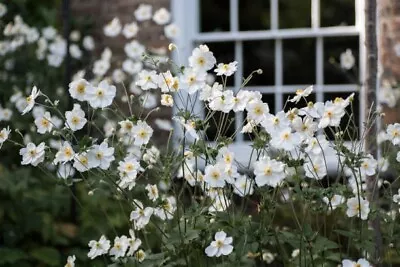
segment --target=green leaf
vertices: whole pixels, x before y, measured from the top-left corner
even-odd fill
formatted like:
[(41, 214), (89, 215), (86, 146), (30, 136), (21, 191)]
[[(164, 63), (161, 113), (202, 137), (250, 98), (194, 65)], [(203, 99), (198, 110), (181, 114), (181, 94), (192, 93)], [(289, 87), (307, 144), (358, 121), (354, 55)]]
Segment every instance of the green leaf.
[(0, 248), (0, 265), (9, 264), (13, 264), (17, 262), (26, 258), (27, 256), (23, 251), (18, 249), (4, 248)]
[(41, 262), (51, 266), (59, 266), (60, 264), (61, 256), (59, 252), (56, 249), (48, 247), (41, 247), (31, 251), (30, 254), (31, 256)]

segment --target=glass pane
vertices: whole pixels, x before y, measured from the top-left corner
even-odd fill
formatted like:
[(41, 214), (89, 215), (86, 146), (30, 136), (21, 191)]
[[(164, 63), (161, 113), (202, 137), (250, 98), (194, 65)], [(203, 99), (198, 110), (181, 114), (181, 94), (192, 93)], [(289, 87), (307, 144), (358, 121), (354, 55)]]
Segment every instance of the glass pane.
[[(339, 38), (335, 37), (334, 38), (324, 38), (324, 84), (347, 84), (358, 83), (359, 48), (359, 37), (343, 37)], [(351, 70), (342, 69), (340, 65), (340, 55), (348, 49), (350, 49), (355, 59), (355, 65)]]
[(253, 74), (252, 78), (247, 85), (274, 85), (275, 81), (275, 72), (274, 65), (275, 61), (274, 54), (274, 41), (251, 41), (243, 43), (243, 75), (245, 79), (254, 71), (258, 69), (262, 69), (262, 74)]
[[(235, 60), (234, 51), (235, 50), (233, 42), (222, 42), (218, 43), (207, 43), (207, 45), (212, 53), (213, 51), (215, 58), (216, 56), (217, 63), (227, 63), (231, 62)], [(233, 86), (234, 84), (234, 76), (232, 76), (227, 78), (227, 86)], [(215, 76), (217, 82), (221, 83), (221, 79), (219, 76)]]
[(200, 0), (200, 32), (226, 31), (230, 31), (230, 0), (220, 0), (216, 1), (212, 0)]
[[(355, 25), (355, 0), (320, 0), (321, 20), (321, 27), (337, 26), (342, 25)], [(360, 12), (364, 12), (363, 10)]]
[(311, 28), (311, 0), (279, 0), (279, 28)]
[(289, 39), (283, 41), (283, 82), (285, 85), (308, 84), (315, 84), (316, 78), (315, 53), (316, 55), (315, 39)]
[[(352, 104), (347, 107), (346, 111), (346, 115), (342, 118), (340, 126), (340, 130), (344, 132), (344, 139), (353, 141), (359, 139), (359, 131), (360, 107), (359, 94), (355, 92), (354, 100)], [(340, 97), (344, 99), (348, 97), (352, 93), (345, 93), (342, 92), (338, 93), (324, 93), (324, 99), (325, 101), (329, 100), (334, 101), (336, 97)], [(334, 139), (334, 132), (326, 128), (325, 133), (330, 141)]]
[(243, 31), (252, 30), (270, 30), (270, 1), (262, 0), (250, 0), (252, 1), (244, 0), (239, 0), (239, 30)]
[[(275, 102), (275, 98), (274, 94), (263, 94), (262, 96), (262, 100), (264, 103), (268, 103), (270, 111), (270, 113), (276, 114), (275, 113), (275, 106), (276, 108)], [(254, 134), (250, 133), (245, 133), (244, 132), (243, 137), (245, 141), (249, 141), (254, 139)], [(247, 116), (247, 112), (245, 111), (244, 111), (244, 118), (245, 120)], [(244, 123), (248, 122), (246, 121), (246, 119)]]
[[(213, 115), (209, 121), (209, 128), (207, 128), (206, 133), (207, 137), (207, 141), (216, 141), (216, 140), (218, 136), (218, 130), (221, 129), (219, 135), (219, 137), (224, 136), (228, 137), (232, 137), (235, 132), (235, 114), (232, 110), (230, 113), (217, 112)], [(207, 117), (214, 111), (207, 110), (206, 111), (206, 115)]]

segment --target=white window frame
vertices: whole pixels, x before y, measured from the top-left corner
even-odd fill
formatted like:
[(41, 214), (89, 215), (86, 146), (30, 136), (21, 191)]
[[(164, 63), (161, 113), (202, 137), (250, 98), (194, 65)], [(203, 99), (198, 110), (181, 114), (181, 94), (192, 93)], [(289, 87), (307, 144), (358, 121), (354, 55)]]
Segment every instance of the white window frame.
[[(316, 95), (316, 101), (324, 101), (323, 94), (330, 92), (359, 92), (360, 102), (359, 110), (360, 118), (359, 125), (362, 126), (365, 115), (365, 109), (363, 105), (364, 89), (363, 82), (365, 78), (365, 27), (364, 0), (355, 0), (355, 25), (345, 26), (320, 27), (320, 4), (320, 0), (311, 0), (311, 28), (279, 29), (279, 0), (270, 0), (271, 29), (266, 30), (239, 31), (239, 1), (247, 0), (230, 0), (230, 30), (221, 32), (200, 32), (200, 0), (171, 0), (171, 7), (175, 22), (181, 31), (175, 42), (179, 48), (179, 58), (186, 61), (196, 44), (216, 42), (234, 42), (235, 56), (234, 60), (238, 62), (238, 70), (234, 77), (234, 86), (230, 88), (235, 91), (239, 88), (243, 76), (243, 41), (273, 40), (275, 48), (275, 84), (271, 86), (246, 86), (246, 90), (254, 90), (275, 95), (275, 110), (270, 111), (275, 113), (283, 109), (283, 95), (287, 93), (294, 93), (296, 89), (308, 86), (304, 84), (288, 85), (283, 85), (283, 49), (282, 40), (298, 38), (312, 38), (316, 40), (315, 56), (316, 64), (316, 82), (313, 87)], [(361, 86), (354, 84), (324, 85), (324, 46), (323, 41), (325, 37), (342, 37), (345, 36), (359, 36), (359, 82)], [(234, 143), (231, 147), (239, 162), (248, 162), (251, 149), (250, 142), (243, 141), (243, 134), (238, 134)], [(244, 118), (242, 113), (237, 113), (235, 119), (236, 130), (241, 126)], [(335, 155), (328, 156), (328, 167), (336, 168)], [(195, 113), (205, 115), (201, 104), (197, 102)]]

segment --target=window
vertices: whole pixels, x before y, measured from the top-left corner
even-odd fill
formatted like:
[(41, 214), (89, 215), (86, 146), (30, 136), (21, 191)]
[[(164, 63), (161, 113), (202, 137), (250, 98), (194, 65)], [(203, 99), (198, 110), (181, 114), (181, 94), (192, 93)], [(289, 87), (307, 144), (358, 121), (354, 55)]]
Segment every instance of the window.
[[(241, 78), (247, 76), (254, 70), (259, 68), (263, 69), (263, 74), (255, 77), (248, 85), (246, 89), (260, 91), (269, 104), (272, 112), (282, 110), (287, 98), (298, 89), (313, 84), (315, 89), (314, 100), (319, 101), (338, 96), (347, 95), (360, 89), (358, 85), (364, 78), (363, 62), (364, 58), (364, 10), (362, 0), (217, 0), (172, 0), (172, 8), (177, 22), (183, 31), (177, 43), (181, 50), (182, 58), (188, 57), (195, 46), (203, 43), (207, 44), (214, 53), (218, 62), (227, 62), (235, 60), (239, 62), (238, 70), (230, 85), (232, 90), (237, 90), (241, 82)], [(337, 58), (349, 47), (358, 61), (354, 73), (355, 80), (349, 79), (347, 74), (342, 72), (330, 62), (331, 58)], [(247, 138), (239, 134), (234, 142), (242, 150)], [(245, 115), (237, 114), (235, 120), (235, 126), (238, 130), (242, 125)], [(360, 104), (355, 111), (355, 117), (363, 118)]]

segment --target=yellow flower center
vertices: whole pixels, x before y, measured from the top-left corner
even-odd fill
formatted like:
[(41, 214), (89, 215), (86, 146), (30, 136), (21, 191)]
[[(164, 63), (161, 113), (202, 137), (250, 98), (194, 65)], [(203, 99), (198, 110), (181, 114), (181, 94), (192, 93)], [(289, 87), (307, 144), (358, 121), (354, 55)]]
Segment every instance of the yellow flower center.
[(85, 84), (84, 83), (80, 83), (80, 85), (79, 83), (76, 89), (79, 94), (84, 94), (86, 90)]
[(268, 168), (267, 166), (264, 170), (264, 174), (268, 176), (270, 176), (272, 173), (272, 168), (268, 166)]

